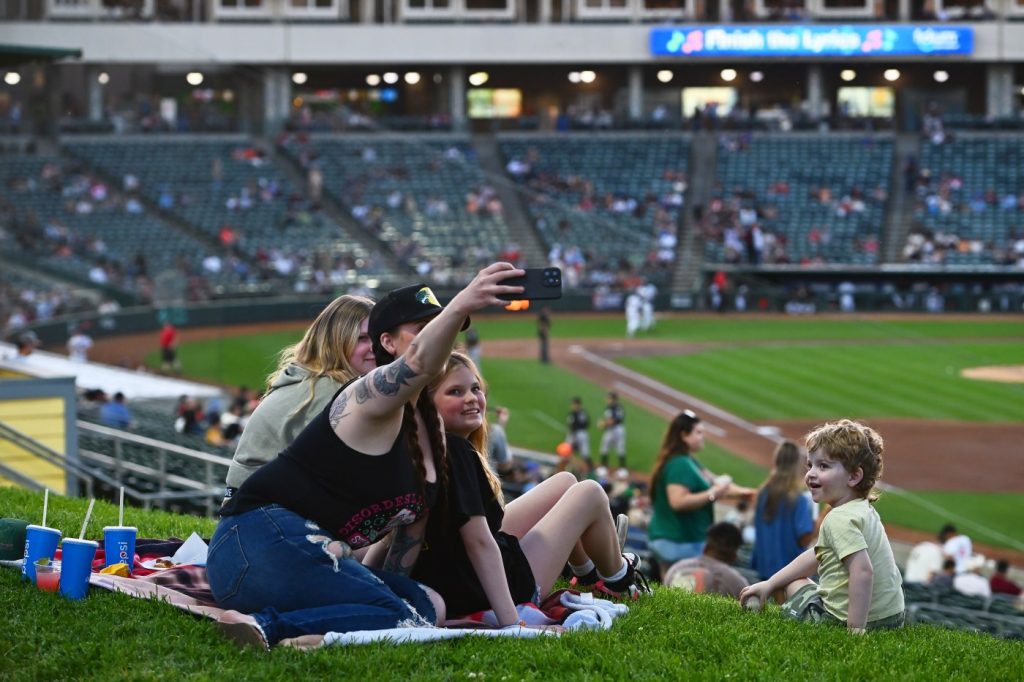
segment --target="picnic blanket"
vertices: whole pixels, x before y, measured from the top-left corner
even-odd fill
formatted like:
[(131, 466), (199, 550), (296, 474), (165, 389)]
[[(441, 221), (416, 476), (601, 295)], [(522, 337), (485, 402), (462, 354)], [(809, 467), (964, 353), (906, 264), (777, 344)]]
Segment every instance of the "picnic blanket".
[[(90, 585), (136, 598), (157, 599), (194, 615), (217, 620), (224, 611), (215, 601), (211, 592), (205, 566), (190, 564), (161, 569), (148, 568), (155, 559), (173, 556), (184, 542), (175, 538), (166, 540), (140, 538), (137, 542), (132, 578), (99, 572), (103, 565), (102, 543), (93, 564)], [(332, 632), (325, 634), (323, 645), (352, 645), (383, 641), (394, 643), (439, 641), (468, 636), (533, 638), (539, 636), (557, 636), (559, 632), (518, 626), (498, 628), (494, 611), (483, 611), (441, 627), (398, 628), (340, 633)], [(551, 594), (539, 605), (525, 603), (517, 606), (520, 622), (526, 625), (562, 625), (567, 631), (610, 628), (615, 618), (628, 613), (628, 605), (613, 602), (573, 590), (560, 590)], [(22, 560), (2, 563), (20, 569)]]

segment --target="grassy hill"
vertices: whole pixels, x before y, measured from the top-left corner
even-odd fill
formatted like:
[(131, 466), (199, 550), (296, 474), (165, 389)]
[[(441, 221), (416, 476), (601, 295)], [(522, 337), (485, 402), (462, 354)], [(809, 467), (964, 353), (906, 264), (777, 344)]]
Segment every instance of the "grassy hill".
[[(241, 651), (222, 639), (209, 620), (194, 618), (170, 606), (93, 589), (87, 599), (72, 603), (21, 582), (17, 572), (0, 568), (0, 607), (6, 619), (0, 630), (0, 679), (12, 681), (66, 679), (121, 680), (293, 679), (442, 680), (740, 679), (1019, 680), (1024, 669), (1024, 644), (977, 634), (921, 626), (851, 638), (843, 630), (799, 624), (783, 619), (775, 607), (760, 614), (746, 613), (732, 600), (660, 589), (636, 605), (608, 631), (567, 634), (558, 639), (497, 641), (468, 639), (425, 645), (374, 645), (303, 652), (282, 649), (271, 652)], [(206, 519), (129, 509), (125, 520), (137, 526), (141, 537), (186, 537), (193, 530), (208, 538), (215, 525)], [(18, 517), (38, 523), (43, 495), (14, 489), (1, 489), (0, 517)], [(78, 533), (88, 501), (51, 496), (48, 524), (67, 533)], [(116, 506), (98, 502), (86, 537), (97, 539), (103, 525), (117, 522)]]

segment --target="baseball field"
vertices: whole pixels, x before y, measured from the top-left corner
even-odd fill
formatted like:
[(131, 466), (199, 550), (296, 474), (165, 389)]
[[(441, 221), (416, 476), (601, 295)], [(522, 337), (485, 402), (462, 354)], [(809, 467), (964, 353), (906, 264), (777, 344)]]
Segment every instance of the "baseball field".
[[(1024, 323), (1014, 317), (857, 315), (827, 317), (665, 315), (651, 332), (626, 340), (620, 315), (554, 315), (551, 365), (539, 364), (533, 315), (496, 313), (475, 319), (482, 341), (484, 374), (489, 383), (489, 404), (510, 407), (509, 437), (514, 445), (551, 453), (563, 438), (570, 397), (579, 395), (591, 416), (593, 450), (600, 440), (596, 425), (608, 390), (617, 390), (627, 407), (628, 466), (640, 480), (648, 473), (667, 421), (682, 408), (693, 408), (706, 419), (710, 443), (700, 458), (716, 473), (730, 473), (738, 482), (757, 486), (766, 475), (778, 436), (798, 438), (815, 424), (842, 416), (865, 420), (886, 438), (884, 493), (878, 507), (885, 521), (904, 530), (904, 539), (927, 538), (950, 521), (994, 551), (1024, 552)], [(180, 355), (188, 375), (228, 386), (260, 386), (279, 349), (301, 336), (302, 324), (184, 331)]]

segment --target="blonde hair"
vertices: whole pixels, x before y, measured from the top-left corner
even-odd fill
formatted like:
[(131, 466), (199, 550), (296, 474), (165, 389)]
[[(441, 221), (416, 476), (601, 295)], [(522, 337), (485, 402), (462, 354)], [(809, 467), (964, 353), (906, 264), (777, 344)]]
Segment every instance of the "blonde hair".
[(855, 472), (859, 467), (863, 473), (862, 479), (855, 487), (861, 496), (874, 503), (879, 496), (875, 486), (882, 476), (884, 443), (882, 437), (873, 429), (861, 423), (847, 419), (843, 419), (816, 427), (805, 436), (806, 445), (808, 452), (821, 451), (830, 458), (841, 463), (848, 472)]
[(804, 475), (802, 453), (798, 445), (790, 440), (783, 440), (776, 448), (774, 454), (774, 467), (769, 476), (762, 485), (758, 497), (765, 497), (764, 513), (765, 522), (772, 522), (782, 502), (791, 506), (804, 489), (803, 479)]
[[(503, 506), (504, 500), (500, 481), (492, 469), (487, 455), (488, 449), (488, 425), (486, 415), (484, 413), (482, 425), (466, 436), (466, 437), (478, 455), (490, 487), (497, 501)], [(486, 384), (474, 362), (465, 354), (455, 351), (450, 356), (445, 369), (428, 387), (428, 391), (432, 399), (439, 386), (453, 373), (457, 370), (464, 367), (470, 371), (483, 391), (486, 392)]]
[(361, 323), (367, 318), (374, 304), (372, 300), (361, 296), (343, 295), (336, 298), (321, 311), (299, 341), (279, 352), (277, 368), (265, 380), (268, 394), (290, 364), (297, 364), (308, 370), (310, 375), (303, 380), (310, 383), (310, 394), (297, 411), (313, 400), (316, 379), (327, 376), (339, 384), (343, 384), (359, 376), (349, 360), (358, 342)]

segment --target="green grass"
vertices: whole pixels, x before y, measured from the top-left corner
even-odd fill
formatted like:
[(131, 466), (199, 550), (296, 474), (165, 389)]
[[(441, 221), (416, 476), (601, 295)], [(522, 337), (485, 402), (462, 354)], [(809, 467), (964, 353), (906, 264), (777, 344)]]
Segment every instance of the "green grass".
[(961, 369), (984, 365), (1024, 364), (1024, 344), (1017, 342), (993, 343), (964, 343), (934, 340), (917, 345), (896, 344), (852, 345), (843, 344), (715, 348), (684, 355), (623, 358), (621, 364), (708, 401), (745, 418), (758, 421), (795, 418), (833, 418), (843, 416), (949, 419), (976, 422), (1024, 422), (1024, 385), (972, 380), (960, 376)]
[[(943, 680), (1018, 679), (1024, 666), (1023, 645), (979, 634), (921, 626), (851, 638), (841, 629), (795, 623), (784, 619), (773, 606), (760, 615), (743, 612), (734, 601), (661, 589), (637, 604), (609, 631), (568, 634), (556, 639), (499, 641), (466, 639), (425, 645), (376, 645), (302, 652), (280, 649), (272, 652), (240, 651), (219, 636), (211, 621), (190, 616), (166, 604), (93, 589), (85, 601), (69, 602), (21, 582), (17, 571), (0, 569), (0, 604), (6, 623), (0, 630), (0, 679), (16, 681), (67, 679), (217, 680), (232, 679), (502, 680), (683, 679), (718, 680), (826, 679)], [(213, 528), (212, 521), (132, 509), (127, 516), (143, 537), (184, 537), (194, 530), (207, 537)], [(0, 516), (38, 520), (43, 496), (22, 490), (4, 489), (0, 491)], [(50, 525), (77, 534), (87, 501), (50, 496)], [(99, 502), (87, 537), (97, 538), (101, 525), (116, 521), (116, 507)]]

